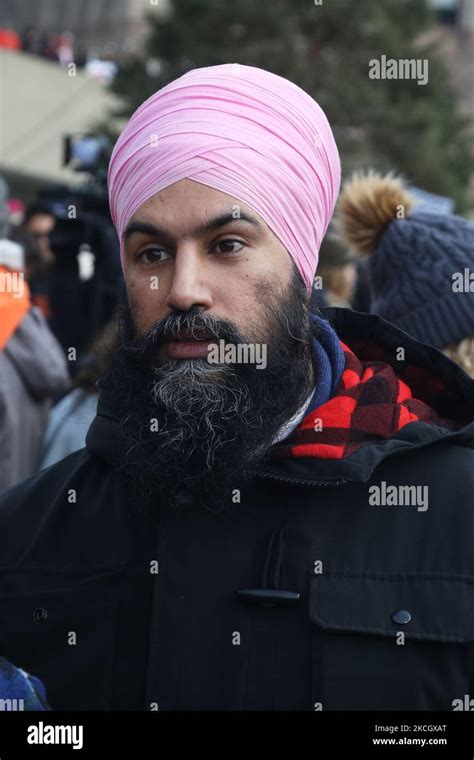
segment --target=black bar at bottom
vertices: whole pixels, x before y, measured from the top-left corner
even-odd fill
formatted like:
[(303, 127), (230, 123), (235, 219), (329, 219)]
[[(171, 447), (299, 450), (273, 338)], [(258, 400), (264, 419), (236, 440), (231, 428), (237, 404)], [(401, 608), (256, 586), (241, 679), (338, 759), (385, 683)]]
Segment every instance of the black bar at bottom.
[(305, 713), (271, 712), (76, 712), (0, 712), (0, 760), (23, 760), (28, 757), (69, 758), (100, 758), (129, 756), (131, 760), (156, 757), (170, 748), (173, 754), (191, 744), (191, 751), (205, 755), (216, 756), (241, 747), (245, 758), (258, 748), (257, 741), (263, 739), (266, 757), (273, 747), (281, 752), (288, 741), (292, 756), (307, 756), (327, 759), (359, 756), (374, 758), (448, 758), (452, 760), (472, 760), (474, 756), (474, 715), (470, 712), (309, 712)]

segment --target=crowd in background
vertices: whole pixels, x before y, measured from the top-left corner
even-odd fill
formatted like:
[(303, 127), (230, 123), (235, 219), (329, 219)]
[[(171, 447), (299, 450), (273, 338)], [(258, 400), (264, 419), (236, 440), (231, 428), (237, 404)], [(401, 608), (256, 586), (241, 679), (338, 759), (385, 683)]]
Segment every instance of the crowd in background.
[[(7, 182), (0, 178), (0, 492), (43, 467), (83, 446), (87, 429), (95, 413), (96, 386), (103, 354), (104, 338), (108, 336), (121, 284), (121, 275), (114, 230), (109, 222), (99, 214), (84, 212), (79, 229), (93, 245), (97, 257), (88, 244), (75, 251), (78, 238), (64, 236), (62, 223), (46, 202), (38, 202), (24, 208), (20, 201), (8, 198)], [(109, 266), (108, 255), (118, 264)]]
[(108, 83), (113, 80), (118, 70), (118, 63), (112, 46), (110, 45), (104, 50), (100, 56), (90, 55), (76, 45), (73, 33), (67, 30), (60, 32), (41, 29), (32, 26), (25, 29), (20, 33), (11, 28), (0, 27), (0, 48), (22, 52), (32, 55), (38, 56), (66, 67), (73, 63), (77, 69), (82, 69), (89, 77)]

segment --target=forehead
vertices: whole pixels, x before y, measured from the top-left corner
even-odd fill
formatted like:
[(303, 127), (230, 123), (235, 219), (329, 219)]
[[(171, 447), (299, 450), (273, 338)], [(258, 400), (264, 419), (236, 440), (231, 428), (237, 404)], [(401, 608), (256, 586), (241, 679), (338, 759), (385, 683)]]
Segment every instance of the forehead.
[(27, 224), (44, 225), (52, 224), (55, 220), (53, 215), (42, 211), (33, 214), (27, 222)]

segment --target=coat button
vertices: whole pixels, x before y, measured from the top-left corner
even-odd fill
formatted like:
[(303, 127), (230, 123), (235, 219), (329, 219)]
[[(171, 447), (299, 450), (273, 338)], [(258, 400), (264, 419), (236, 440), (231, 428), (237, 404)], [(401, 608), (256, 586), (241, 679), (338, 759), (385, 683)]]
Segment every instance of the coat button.
[(45, 609), (41, 608), (36, 608), (38, 609), (35, 609), (33, 614), (33, 618), (35, 622), (43, 622), (47, 617), (47, 612)]
[(194, 499), (192, 494), (188, 492), (180, 492), (173, 498), (172, 496), (171, 502), (173, 507), (189, 507), (193, 505)]
[(392, 615), (392, 620), (396, 623), (402, 625), (409, 623), (411, 620), (411, 615), (409, 611), (405, 610), (399, 610)]

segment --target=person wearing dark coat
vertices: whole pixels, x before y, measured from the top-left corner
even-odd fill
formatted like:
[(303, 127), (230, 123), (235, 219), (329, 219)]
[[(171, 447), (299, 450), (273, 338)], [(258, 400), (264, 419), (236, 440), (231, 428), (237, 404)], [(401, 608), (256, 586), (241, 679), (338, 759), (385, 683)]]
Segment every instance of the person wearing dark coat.
[(0, 492), (21, 481), (35, 472), (39, 464), (49, 410), (55, 397), (67, 390), (69, 383), (67, 363), (60, 346), (49, 329), (45, 319), (38, 307), (32, 306), (28, 284), (25, 278), (25, 267), (28, 263), (23, 246), (9, 238), (12, 233), (8, 215), (8, 186), (0, 176)]
[(42, 681), (51, 710), (225, 711), (454, 710), (474, 691), (473, 536), (474, 383), (452, 360), (381, 318), (340, 308), (313, 311), (308, 307), (319, 247), (336, 203), (340, 174), (337, 151), (327, 120), (316, 102), (292, 83), (266, 71), (235, 63), (190, 71), (155, 94), (132, 117), (114, 149), (109, 170), (110, 207), (119, 236), (126, 289), (116, 339), (100, 384), (98, 408), (83, 447), (7, 492), (0, 501), (0, 632), (3, 656)]

